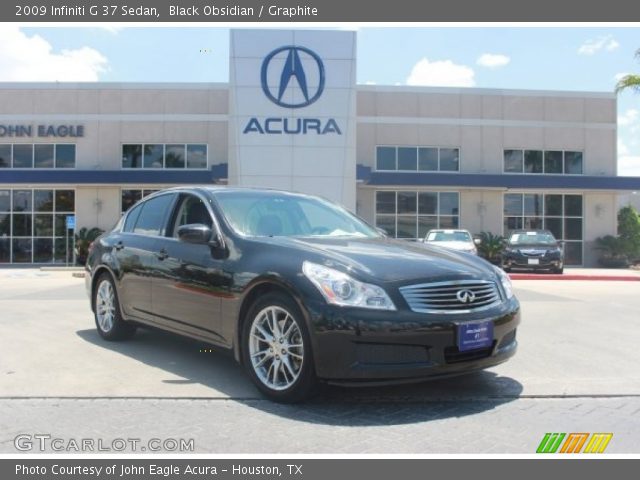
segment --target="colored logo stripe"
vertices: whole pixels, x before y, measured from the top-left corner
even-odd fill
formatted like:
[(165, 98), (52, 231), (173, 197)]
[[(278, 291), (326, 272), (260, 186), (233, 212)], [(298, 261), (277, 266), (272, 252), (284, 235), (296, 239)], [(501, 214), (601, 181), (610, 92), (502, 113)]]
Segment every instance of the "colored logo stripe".
[(536, 453), (555, 453), (560, 445), (565, 436), (565, 433), (546, 433), (536, 451)]
[(613, 435), (612, 433), (594, 433), (592, 436), (583, 453), (603, 453), (611, 439)]
[(570, 433), (567, 438), (562, 447), (559, 453), (580, 453), (581, 450), (586, 441), (589, 436), (589, 433)]

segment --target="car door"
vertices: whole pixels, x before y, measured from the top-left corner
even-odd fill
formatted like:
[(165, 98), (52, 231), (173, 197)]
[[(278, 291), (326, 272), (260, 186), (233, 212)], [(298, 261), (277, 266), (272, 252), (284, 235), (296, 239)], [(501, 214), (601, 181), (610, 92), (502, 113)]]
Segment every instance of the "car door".
[(152, 287), (152, 298), (153, 310), (159, 321), (176, 330), (206, 338), (217, 343), (227, 344), (220, 334), (220, 314), (222, 298), (229, 295), (229, 285), (232, 277), (224, 271), (224, 259), (215, 259), (210, 245), (187, 243), (178, 238), (178, 228), (183, 225), (192, 224), (203, 224), (215, 230), (215, 223), (203, 197), (188, 193), (184, 193), (179, 196), (170, 225), (169, 233), (156, 244), (158, 259)]
[(176, 194), (170, 193), (151, 198), (135, 207), (128, 213), (122, 231), (113, 238), (113, 253), (116, 259), (120, 274), (118, 291), (120, 302), (126, 317), (150, 321), (153, 320), (151, 296), (151, 275), (157, 261), (156, 252), (156, 244), (161, 234), (166, 233), (166, 223)]

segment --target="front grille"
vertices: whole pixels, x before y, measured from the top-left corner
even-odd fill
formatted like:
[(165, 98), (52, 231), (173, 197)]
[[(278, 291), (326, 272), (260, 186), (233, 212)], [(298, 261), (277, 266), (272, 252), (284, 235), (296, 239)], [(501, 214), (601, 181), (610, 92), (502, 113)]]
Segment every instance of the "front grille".
[(406, 364), (425, 363), (429, 361), (428, 349), (424, 346), (407, 345), (385, 344), (357, 344), (356, 353), (358, 362), (362, 364), (379, 365), (399, 365)]
[(458, 363), (482, 359), (490, 356), (493, 350), (493, 347), (481, 349), (466, 351), (463, 352), (459, 351), (458, 347), (448, 347), (444, 349), (445, 362), (448, 364)]
[(400, 292), (412, 311), (420, 313), (464, 313), (489, 308), (499, 303), (501, 299), (499, 291), (495, 282), (480, 280), (455, 281), (420, 284), (401, 287)]

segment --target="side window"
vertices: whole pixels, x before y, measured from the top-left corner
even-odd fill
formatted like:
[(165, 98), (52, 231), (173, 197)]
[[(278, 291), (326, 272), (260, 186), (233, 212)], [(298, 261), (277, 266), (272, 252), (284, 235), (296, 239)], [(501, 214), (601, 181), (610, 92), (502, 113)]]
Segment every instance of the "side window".
[(164, 235), (165, 220), (169, 209), (170, 208), (175, 195), (168, 194), (156, 197), (146, 201), (141, 206), (141, 210), (134, 228), (133, 232), (137, 234), (159, 236)]
[(122, 231), (126, 233), (131, 233), (134, 227), (139, 216), (143, 205), (139, 205), (131, 210), (128, 214), (125, 222)]
[(181, 198), (181, 202), (177, 211), (175, 223), (172, 236), (177, 237), (177, 231), (180, 226), (191, 224), (203, 224), (212, 229), (213, 224), (212, 219), (204, 202), (199, 197), (192, 195), (185, 195)]

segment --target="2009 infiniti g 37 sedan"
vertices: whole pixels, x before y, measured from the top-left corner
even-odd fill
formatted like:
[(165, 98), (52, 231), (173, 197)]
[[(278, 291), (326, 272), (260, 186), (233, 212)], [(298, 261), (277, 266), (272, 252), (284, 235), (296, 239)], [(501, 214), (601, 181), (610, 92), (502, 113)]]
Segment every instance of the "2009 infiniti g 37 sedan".
[(319, 380), (335, 383), (385, 383), (417, 381), (430, 377), (452, 375), (488, 368), (506, 360), (516, 352), (516, 328), (520, 320), (520, 308), (506, 273), (473, 255), (391, 239), (344, 209), (321, 198), (287, 192), (226, 187), (193, 187), (164, 190), (147, 197), (129, 210), (112, 230), (94, 241), (88, 257), (86, 282), (98, 332), (106, 341), (129, 338), (140, 325), (154, 326), (231, 350), (260, 391), (275, 401), (294, 402), (310, 396)]

